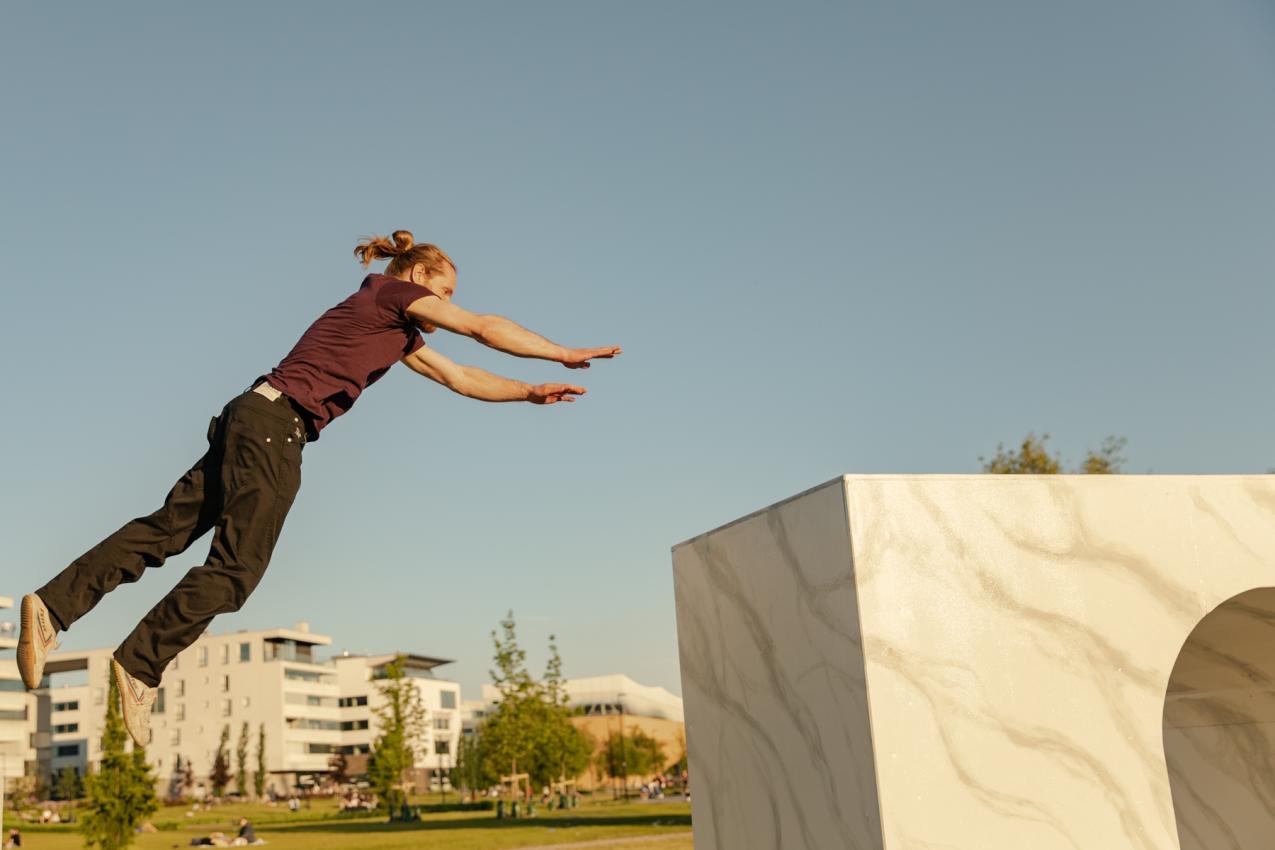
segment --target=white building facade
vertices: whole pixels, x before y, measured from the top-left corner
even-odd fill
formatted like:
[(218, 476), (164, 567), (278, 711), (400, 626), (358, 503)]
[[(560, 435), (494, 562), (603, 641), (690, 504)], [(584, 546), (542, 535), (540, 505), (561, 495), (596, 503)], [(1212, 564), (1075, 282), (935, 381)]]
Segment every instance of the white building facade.
[(14, 602), (10, 597), (0, 597), (0, 611), (4, 611), (6, 619), (0, 619), (0, 795), (9, 781), (23, 776), (35, 767), (36, 753), (34, 746), (36, 728), (36, 698), (26, 691), (18, 673), (16, 662), (17, 627), (15, 620), (6, 618), (12, 613)]
[[(189, 763), (196, 796), (211, 791), (208, 779), (224, 729), (230, 730), (226, 747), (232, 776), (238, 773), (236, 752), (242, 735), (248, 739), (247, 774), (257, 774), (259, 736), (264, 728), (266, 788), (277, 793), (320, 784), (334, 755), (365, 756), (378, 731), (373, 709), (380, 698), (374, 675), (393, 655), (373, 659), (348, 656), (322, 661), (315, 651), (332, 643), (329, 637), (311, 632), (306, 622), (292, 628), (245, 631), (222, 635), (206, 634), (179, 655), (165, 672), (152, 716), (153, 739), (146, 755), (164, 790), (182, 794), (179, 766)], [(44, 685), (38, 692), (37, 753), (40, 769), (51, 775), (68, 766), (83, 772), (99, 762), (111, 648), (50, 655)], [(429, 686), (422, 689), (433, 722), (435, 705), (444, 717), (442, 691), (452, 691), (459, 700), (459, 685), (432, 677), (432, 667), (449, 662), (431, 658)], [(419, 748), (432, 753), (436, 739), (432, 734)]]

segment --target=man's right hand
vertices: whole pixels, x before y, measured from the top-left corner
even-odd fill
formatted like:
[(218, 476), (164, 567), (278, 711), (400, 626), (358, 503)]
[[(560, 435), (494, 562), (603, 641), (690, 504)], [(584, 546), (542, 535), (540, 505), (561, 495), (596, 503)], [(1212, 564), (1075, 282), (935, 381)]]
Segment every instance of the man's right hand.
[(565, 355), (561, 361), (566, 368), (589, 368), (591, 359), (609, 359), (622, 353), (621, 346), (604, 346), (606, 347), (575, 349), (567, 349)]
[(527, 401), (537, 404), (553, 404), (559, 402), (575, 402), (575, 395), (582, 395), (586, 393), (585, 388), (577, 386), (561, 384), (542, 384), (531, 387), (528, 394)]

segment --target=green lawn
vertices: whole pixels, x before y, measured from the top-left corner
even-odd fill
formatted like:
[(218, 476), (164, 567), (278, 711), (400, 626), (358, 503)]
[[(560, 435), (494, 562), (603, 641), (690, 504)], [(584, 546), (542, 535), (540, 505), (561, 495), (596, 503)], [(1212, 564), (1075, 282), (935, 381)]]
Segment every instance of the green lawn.
[[(218, 830), (233, 836), (241, 813), (252, 820), (259, 836), (279, 850), (336, 850), (341, 847), (362, 850), (405, 850), (409, 848), (437, 848), (441, 850), (494, 850), (589, 842), (589, 850), (691, 850), (689, 805), (685, 803), (597, 803), (562, 812), (540, 813), (535, 819), (498, 820), (490, 812), (452, 812), (425, 815), (422, 823), (390, 825), (381, 818), (335, 818), (335, 805), (318, 801), (312, 809), (290, 814), (285, 807), (254, 804), (220, 806), (188, 817), (184, 808), (164, 808), (152, 819), (161, 832), (137, 835), (136, 850), (169, 850), (188, 847), (191, 838)], [(48, 827), (28, 826), (23, 828), (23, 850), (80, 850), (83, 839), (69, 826)], [(683, 836), (649, 843), (624, 839), (677, 835)], [(6, 816), (6, 828), (16, 823)]]

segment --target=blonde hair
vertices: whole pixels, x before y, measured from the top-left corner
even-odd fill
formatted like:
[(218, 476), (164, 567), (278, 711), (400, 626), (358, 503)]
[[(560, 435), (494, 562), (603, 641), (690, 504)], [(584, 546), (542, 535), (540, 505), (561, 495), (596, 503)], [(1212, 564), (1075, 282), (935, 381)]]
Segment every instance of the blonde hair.
[(428, 275), (432, 277), (443, 272), (446, 264), (456, 269), (455, 264), (448, 255), (436, 246), (428, 243), (416, 244), (411, 232), (406, 230), (395, 230), (390, 237), (367, 237), (355, 247), (354, 253), (365, 268), (374, 260), (391, 259), (384, 270), (387, 275), (397, 275), (412, 268), (417, 264), (423, 264)]

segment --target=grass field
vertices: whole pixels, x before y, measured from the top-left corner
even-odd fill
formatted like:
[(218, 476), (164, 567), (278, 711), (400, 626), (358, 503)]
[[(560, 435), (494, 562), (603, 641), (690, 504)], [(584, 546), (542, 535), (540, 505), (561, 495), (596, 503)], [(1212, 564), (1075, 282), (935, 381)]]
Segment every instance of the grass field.
[[(285, 808), (255, 804), (222, 806), (187, 817), (186, 808), (164, 808), (151, 820), (161, 831), (137, 835), (136, 850), (169, 850), (188, 847), (192, 838), (219, 831), (234, 837), (240, 814), (251, 818), (259, 837), (278, 850), (338, 850), (344, 848), (363, 850), (405, 850), (409, 848), (436, 848), (440, 850), (494, 850), (578, 844), (593, 850), (691, 850), (689, 805), (685, 803), (597, 803), (562, 812), (542, 812), (534, 819), (497, 820), (491, 812), (450, 812), (424, 815), (422, 823), (390, 824), (381, 817), (362, 818), (336, 817), (334, 805), (325, 801), (293, 814)], [(80, 850), (84, 842), (73, 826), (38, 826), (21, 824), (6, 816), (5, 827), (22, 827), (24, 850)]]

